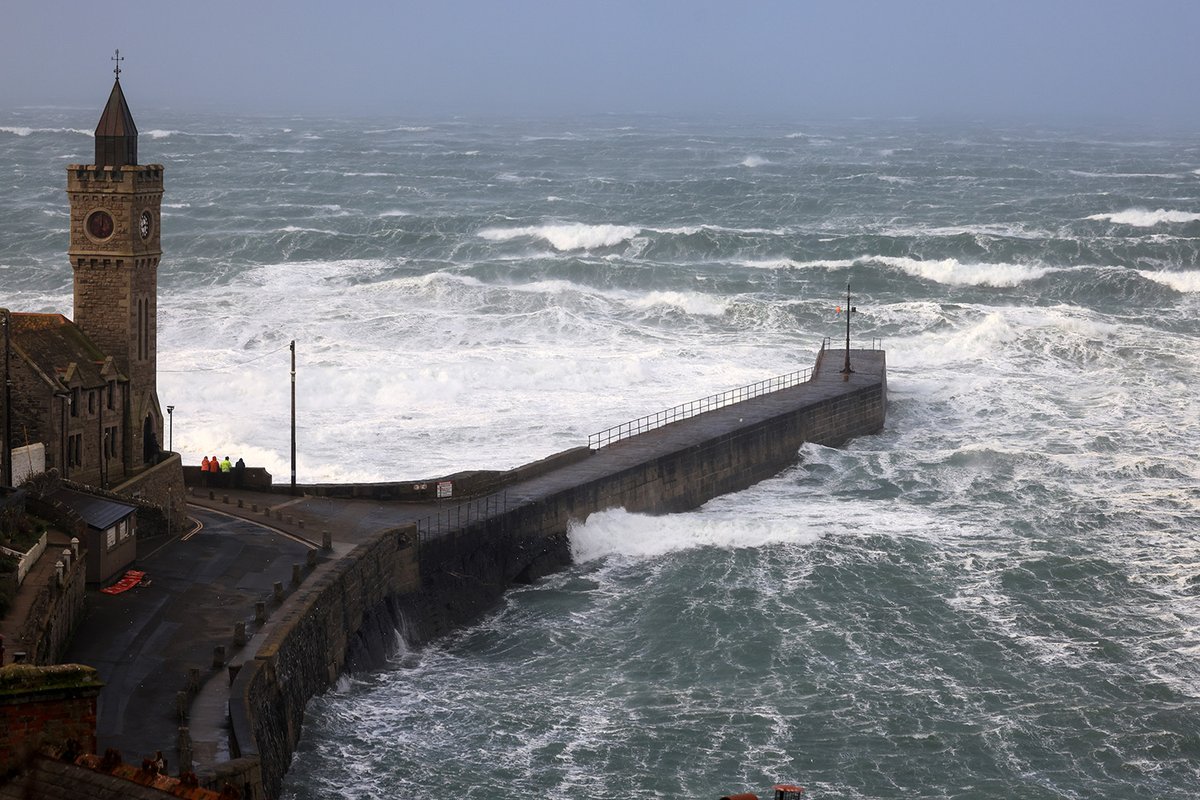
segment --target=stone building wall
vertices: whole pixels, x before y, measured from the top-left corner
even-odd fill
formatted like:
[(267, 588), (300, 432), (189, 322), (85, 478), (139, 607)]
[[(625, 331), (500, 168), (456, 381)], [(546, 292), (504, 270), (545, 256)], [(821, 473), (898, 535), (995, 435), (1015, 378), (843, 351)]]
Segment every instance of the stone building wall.
[(176, 453), (169, 453), (164, 460), (125, 482), (113, 487), (111, 497), (122, 502), (132, 502), (138, 506), (138, 538), (146, 538), (180, 532), (186, 525), (186, 494), (180, 456)]
[(76, 743), (82, 752), (94, 752), (96, 747), (96, 700), (102, 685), (94, 668), (78, 665), (57, 665), (46, 667), (27, 665), (10, 665), (0, 669), (0, 783), (27, 764), (43, 747), (60, 748), (71, 742)]

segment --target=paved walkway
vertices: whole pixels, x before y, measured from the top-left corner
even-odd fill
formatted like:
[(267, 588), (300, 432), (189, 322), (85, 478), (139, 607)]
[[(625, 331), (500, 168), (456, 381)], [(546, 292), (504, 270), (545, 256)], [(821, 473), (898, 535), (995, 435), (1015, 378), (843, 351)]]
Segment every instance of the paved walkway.
[(137, 560), (137, 567), (145, 571), (150, 583), (114, 596), (88, 590), (88, 609), (64, 660), (94, 666), (106, 684), (99, 698), (97, 734), (99, 751), (116, 746), (131, 764), (162, 750), (171, 764), (179, 764), (175, 747), (178, 729), (177, 692), (187, 690), (190, 668), (198, 668), (201, 682), (228, 685), (226, 669), (214, 667), (214, 647), (226, 645), (229, 663), (242, 660), (247, 651), (233, 646), (234, 624), (245, 621), (249, 634), (254, 633), (255, 602), (267, 600), (269, 609), (279, 608), (271, 602), (274, 581), (289, 587), (293, 563), (304, 563), (311, 546), (248, 521), (196, 509), (196, 516), (202, 527), (190, 535), (168, 541)]
[(4, 650), (0, 666), (13, 662), (13, 655), (17, 652), (30, 652), (33, 643), (22, 640), (23, 630), (37, 598), (44, 588), (56, 579), (56, 564), (63, 549), (70, 548), (70, 537), (54, 528), (47, 532), (47, 546), (14, 595), (13, 604), (0, 622), (0, 636), (3, 636)]

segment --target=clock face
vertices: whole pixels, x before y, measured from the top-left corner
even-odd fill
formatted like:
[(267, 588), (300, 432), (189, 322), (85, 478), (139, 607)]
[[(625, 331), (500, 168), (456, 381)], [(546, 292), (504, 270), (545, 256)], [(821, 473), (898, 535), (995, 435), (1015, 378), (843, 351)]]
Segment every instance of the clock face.
[(106, 211), (99, 210), (92, 213), (88, 218), (86, 223), (87, 231), (92, 237), (99, 240), (103, 240), (108, 238), (112, 235), (114, 226), (112, 218)]
[(152, 224), (152, 215), (148, 210), (142, 212), (140, 219), (140, 223), (139, 227), (141, 238), (146, 239), (150, 236)]

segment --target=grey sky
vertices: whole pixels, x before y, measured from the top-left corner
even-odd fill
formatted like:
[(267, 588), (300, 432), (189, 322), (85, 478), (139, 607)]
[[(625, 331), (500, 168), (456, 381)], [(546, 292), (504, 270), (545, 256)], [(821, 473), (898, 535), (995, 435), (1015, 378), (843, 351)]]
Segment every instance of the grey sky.
[(378, 0), (212, 0), (184, 3), (167, 0), (12, 0), (1, 16), (0, 64), (8, 78), (0, 86), (0, 114), (28, 104), (97, 106), (108, 90), (113, 48), (125, 55), (123, 85), (135, 106), (236, 112), (418, 115), (640, 112), (746, 114), (787, 119), (871, 116), (978, 117), (1063, 120), (1084, 119), (1199, 125), (1200, 3), (1195, 0), (1012, 0), (810, 1), (502, 0), (441, 0), (420, 3)]

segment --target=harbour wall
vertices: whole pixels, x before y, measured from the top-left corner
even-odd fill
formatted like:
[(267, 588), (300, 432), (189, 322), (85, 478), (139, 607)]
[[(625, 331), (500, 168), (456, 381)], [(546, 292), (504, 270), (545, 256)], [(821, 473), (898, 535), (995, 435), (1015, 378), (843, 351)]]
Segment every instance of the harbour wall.
[(205, 782), (215, 786), (228, 782), (243, 789), (243, 797), (277, 798), (301, 730), (305, 707), (312, 697), (329, 689), (343, 670), (379, 666), (397, 643), (397, 630), (410, 642), (423, 643), (475, 618), (490, 609), (510, 585), (530, 582), (570, 563), (569, 528), (595, 512), (617, 507), (639, 513), (665, 513), (692, 509), (714, 497), (748, 487), (792, 465), (805, 442), (836, 446), (854, 437), (879, 432), (885, 421), (887, 392), (885, 375), (877, 381), (856, 385), (702, 441), (617, 470), (601, 474), (434, 535), (411, 526), (380, 532), (301, 587), (289, 601), (276, 631), (236, 675), (230, 703), (232, 760), (217, 765)]

